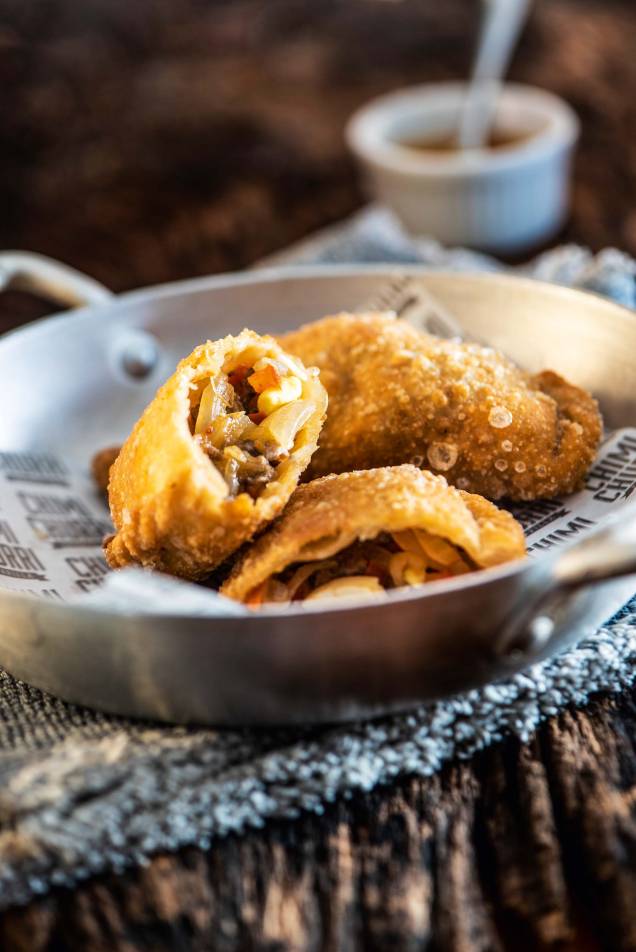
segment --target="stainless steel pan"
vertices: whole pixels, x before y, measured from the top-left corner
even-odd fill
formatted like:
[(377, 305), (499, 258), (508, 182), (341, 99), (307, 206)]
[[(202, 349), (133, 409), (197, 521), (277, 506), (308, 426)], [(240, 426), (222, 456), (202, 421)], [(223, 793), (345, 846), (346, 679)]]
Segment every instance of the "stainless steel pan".
[[(422, 594), (393, 593), (380, 605), (329, 610), (292, 609), (218, 621), (164, 615), (153, 617), (71, 606), (0, 592), (0, 663), (17, 676), (62, 697), (116, 713), (179, 721), (223, 724), (328, 721), (379, 714), (502, 677), (556, 651), (603, 622), (636, 587), (636, 514), (626, 519), (553, 556), (428, 586)], [(51, 297), (56, 303), (84, 307), (25, 327), (0, 340), (0, 448), (55, 450), (84, 468), (94, 450), (122, 439), (159, 384), (195, 343), (249, 326), (258, 331), (284, 331), (336, 309), (353, 309), (382, 295), (397, 273), (386, 268), (302, 269), (205, 278), (113, 297), (94, 281), (38, 256), (15, 253), (0, 256), (0, 287), (22, 287)], [(636, 422), (636, 321), (630, 312), (595, 296), (511, 277), (429, 273), (407, 267), (399, 273), (430, 294), (459, 319), (467, 334), (498, 346), (530, 370), (550, 366), (597, 394), (610, 428)]]

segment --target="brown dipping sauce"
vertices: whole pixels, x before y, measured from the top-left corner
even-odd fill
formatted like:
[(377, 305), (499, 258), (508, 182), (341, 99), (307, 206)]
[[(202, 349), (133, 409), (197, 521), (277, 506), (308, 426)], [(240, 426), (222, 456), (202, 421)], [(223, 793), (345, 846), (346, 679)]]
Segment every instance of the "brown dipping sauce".
[[(398, 144), (403, 147), (420, 152), (455, 153), (463, 150), (458, 146), (454, 137), (456, 133), (452, 132), (441, 135), (419, 139), (400, 140)], [(507, 130), (493, 129), (484, 147), (490, 150), (499, 150), (513, 148), (527, 141), (534, 136), (535, 132), (513, 133)]]

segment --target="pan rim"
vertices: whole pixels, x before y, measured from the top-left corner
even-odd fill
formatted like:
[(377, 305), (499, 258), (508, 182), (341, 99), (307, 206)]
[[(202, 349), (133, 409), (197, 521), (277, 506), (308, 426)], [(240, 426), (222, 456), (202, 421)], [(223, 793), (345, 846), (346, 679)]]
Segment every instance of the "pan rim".
[(402, 276), (421, 278), (428, 277), (456, 280), (460, 283), (477, 281), (479, 283), (502, 282), (525, 289), (538, 289), (569, 299), (591, 299), (633, 324), (636, 316), (631, 309), (593, 290), (574, 288), (521, 275), (503, 272), (463, 271), (459, 272), (420, 265), (395, 266), (390, 263), (352, 265), (342, 264), (294, 265), (265, 267), (246, 272), (227, 272), (146, 286), (117, 293), (110, 300), (84, 305), (69, 311), (57, 311), (0, 334), (0, 347), (10, 340), (29, 335), (44, 326), (67, 320), (84, 319), (92, 312), (118, 311), (120, 305), (132, 303), (144, 299), (162, 299), (174, 296), (224, 288), (297, 279), (359, 278), (369, 275), (391, 277)]
[[(472, 271), (455, 272), (421, 265), (374, 264), (346, 264), (292, 265), (270, 267), (244, 272), (231, 272), (192, 278), (134, 289), (113, 296), (112, 300), (86, 305), (71, 311), (56, 312), (5, 333), (0, 338), (0, 349), (11, 341), (27, 337), (62, 321), (83, 321), (96, 312), (107, 317), (110, 311), (116, 313), (121, 306), (143, 300), (148, 301), (192, 294), (217, 289), (273, 283), (290, 280), (341, 279), (373, 276), (451, 279), (460, 283), (504, 283), (514, 287), (558, 295), (568, 302), (591, 298), (623, 320), (635, 321), (635, 315), (630, 309), (595, 292), (558, 285), (515, 274)], [(417, 590), (401, 589), (390, 591), (377, 607), (428, 600), (448, 594), (486, 585), (504, 578), (532, 572), (537, 564), (526, 557), (506, 564), (484, 569), (466, 576), (429, 583)], [(204, 620), (211, 622), (226, 622), (229, 616), (205, 616), (166, 612), (148, 613), (90, 605), (90, 596), (59, 604), (46, 601), (32, 594), (6, 590), (0, 592), (0, 602), (6, 598), (26, 606), (45, 605), (56, 613), (72, 612), (78, 608), (103, 619), (105, 615), (115, 618), (151, 618), (177, 621)], [(232, 617), (237, 621), (249, 619), (253, 623), (341, 614), (368, 610), (369, 600), (352, 599), (332, 610), (316, 605), (262, 608), (257, 612)], [(537, 561), (543, 565), (550, 560), (547, 554)], [(561, 553), (576, 543), (561, 547)]]

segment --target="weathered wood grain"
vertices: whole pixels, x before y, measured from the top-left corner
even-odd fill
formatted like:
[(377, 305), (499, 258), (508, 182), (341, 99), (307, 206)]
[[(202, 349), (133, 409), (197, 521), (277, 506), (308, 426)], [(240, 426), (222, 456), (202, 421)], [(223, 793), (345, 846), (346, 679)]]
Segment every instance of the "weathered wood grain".
[[(157, 0), (151, 4), (112, 0), (4, 0), (0, 5), (0, 246), (20, 246), (62, 258), (118, 289), (241, 267), (358, 207), (363, 198), (342, 141), (343, 124), (353, 108), (374, 94), (401, 84), (464, 75), (478, 6), (476, 1), (287, 0), (266, 4), (259, 0)], [(528, 746), (510, 742), (428, 780), (409, 779), (332, 806), (322, 815), (213, 843), (211, 850), (157, 856), (146, 868), (96, 878), (72, 891), (59, 891), (0, 917), (0, 946), (21, 952), (162, 952), (166, 950), (400, 950), (614, 952), (636, 949), (636, 702), (630, 697), (600, 700), (585, 712), (570, 712), (543, 726)], [(541, 84), (568, 97), (583, 120), (572, 215), (562, 237), (599, 247), (614, 243), (636, 254), (636, 57), (636, 11), (628, 0), (539, 0), (512, 70), (513, 79)], [(45, 313), (44, 305), (13, 293), (0, 300), (0, 330)]]
[(566, 713), (542, 726), (528, 745), (510, 741), (429, 779), (405, 778), (394, 786), (337, 803), (321, 816), (268, 825), (264, 830), (216, 842), (208, 852), (190, 848), (175, 856), (159, 855), (143, 869), (96, 878), (72, 891), (59, 890), (21, 910), (11, 910), (0, 919), (2, 949), (39, 952), (63, 949), (103, 952), (159, 952), (166, 950), (345, 950), (426, 949), (477, 952), (508, 950), (624, 951), (636, 949), (636, 800), (634, 796), (636, 699), (601, 699), (584, 711)]

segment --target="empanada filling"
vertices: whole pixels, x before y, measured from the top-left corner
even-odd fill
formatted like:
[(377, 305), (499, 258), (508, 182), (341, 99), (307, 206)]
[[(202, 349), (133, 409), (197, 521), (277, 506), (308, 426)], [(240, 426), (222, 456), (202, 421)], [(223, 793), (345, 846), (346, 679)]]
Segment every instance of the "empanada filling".
[(281, 573), (272, 576), (252, 591), (246, 602), (254, 606), (267, 602), (316, 601), (320, 599), (375, 595), (383, 595), (385, 591), (401, 587), (421, 585), (431, 581), (458, 576), (479, 568), (463, 550), (440, 537), (418, 528), (392, 533), (382, 532), (372, 540), (354, 542), (327, 559), (288, 565)]
[(232, 497), (244, 492), (256, 499), (275, 476), (277, 467), (292, 451), (296, 435), (314, 411), (312, 401), (303, 398), (304, 383), (307, 379), (306, 371), (292, 358), (281, 359), (258, 355), (253, 347), (225, 364), (222, 372), (198, 382), (193, 390), (189, 423), (193, 436), (223, 477)]

